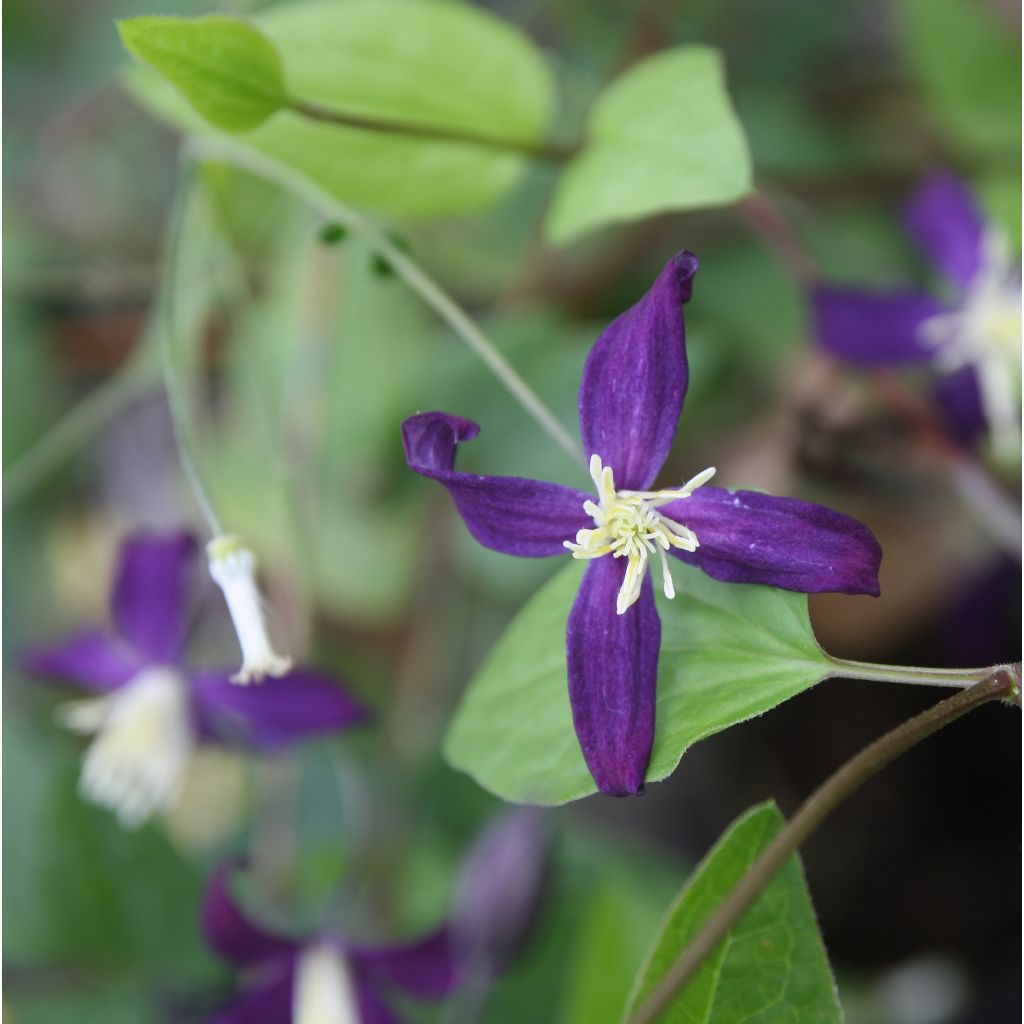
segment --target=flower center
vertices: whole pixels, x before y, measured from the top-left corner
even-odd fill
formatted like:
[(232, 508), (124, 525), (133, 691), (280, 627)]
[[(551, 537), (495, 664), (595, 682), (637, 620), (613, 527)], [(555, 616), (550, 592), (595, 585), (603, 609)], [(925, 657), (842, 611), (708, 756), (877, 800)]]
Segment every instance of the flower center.
[(997, 442), (1010, 440), (1018, 434), (1019, 381), (1021, 366), (1021, 288), (1019, 272), (1013, 264), (1007, 239), (1000, 232), (990, 231), (983, 240), (982, 266), (968, 286), (958, 309), (929, 318), (919, 328), (921, 340), (935, 350), (936, 365), (949, 373), (970, 365), (976, 368), (984, 414)]
[(129, 682), (107, 696), (64, 704), (58, 711), (63, 724), (74, 731), (94, 735), (83, 762), (79, 788), (85, 798), (115, 811), (122, 826), (135, 828), (157, 812), (169, 810), (177, 801), (195, 741), (189, 713), (185, 683), (179, 673), (168, 667), (154, 666), (145, 668)]
[(359, 1024), (360, 1018), (348, 964), (340, 951), (327, 941), (303, 949), (298, 961), (293, 998), (292, 1020), (297, 1024)]
[(612, 467), (603, 465), (597, 453), (590, 458), (590, 472), (598, 491), (598, 504), (588, 500), (582, 508), (595, 522), (595, 529), (579, 530), (575, 542), (565, 540), (564, 544), (576, 559), (591, 559), (608, 555), (629, 560), (617, 601), (617, 612), (622, 615), (639, 597), (649, 555), (657, 553), (662, 563), (664, 592), (669, 599), (676, 595), (665, 552), (672, 548), (694, 552), (699, 545), (696, 535), (687, 527), (660, 513), (657, 507), (688, 497), (715, 474), (715, 468), (709, 468), (678, 488), (650, 492), (616, 491)]

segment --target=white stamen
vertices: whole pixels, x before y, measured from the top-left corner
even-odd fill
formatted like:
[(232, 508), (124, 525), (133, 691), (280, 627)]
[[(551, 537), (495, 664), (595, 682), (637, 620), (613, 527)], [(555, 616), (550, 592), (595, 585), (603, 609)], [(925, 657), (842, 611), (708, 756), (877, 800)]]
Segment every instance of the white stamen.
[(294, 1024), (359, 1024), (360, 1018), (349, 967), (342, 953), (329, 943), (323, 942), (304, 949), (299, 957), (293, 994), (292, 1017)]
[(75, 732), (96, 734), (84, 757), (78, 789), (86, 799), (115, 811), (122, 827), (136, 828), (155, 813), (167, 811), (176, 804), (195, 743), (183, 678), (170, 667), (150, 667), (107, 696), (64, 704), (57, 710), (60, 722)]
[(629, 561), (617, 599), (617, 612), (622, 615), (639, 598), (650, 555), (657, 552), (662, 563), (664, 592), (670, 600), (676, 594), (666, 555), (671, 548), (694, 552), (700, 544), (691, 529), (657, 512), (659, 507), (688, 497), (715, 474), (715, 468), (706, 469), (680, 487), (650, 492), (616, 491), (612, 468), (604, 465), (596, 453), (590, 459), (590, 472), (598, 491), (599, 505), (587, 500), (582, 508), (593, 520), (597, 528), (578, 531), (575, 542), (565, 540), (564, 545), (578, 559), (593, 559), (609, 554), (616, 558), (625, 557)]
[(241, 670), (230, 678), (235, 683), (246, 683), (262, 680), (266, 676), (281, 676), (286, 674), (292, 666), (291, 660), (276, 653), (269, 638), (261, 604), (261, 598), (255, 579), (256, 562), (253, 553), (242, 545), (238, 537), (226, 535), (215, 538), (207, 546), (211, 576), (223, 592), (242, 650), (243, 662)]
[(935, 364), (949, 374), (971, 365), (977, 372), (984, 414), (995, 442), (1004, 452), (1013, 453), (1019, 446), (1019, 419), (1018, 412), (1021, 363), (1021, 287), (1018, 269), (1014, 266), (1008, 241), (1002, 232), (990, 229), (983, 239), (981, 267), (969, 284), (957, 309), (928, 318), (919, 327), (920, 341), (935, 350)]

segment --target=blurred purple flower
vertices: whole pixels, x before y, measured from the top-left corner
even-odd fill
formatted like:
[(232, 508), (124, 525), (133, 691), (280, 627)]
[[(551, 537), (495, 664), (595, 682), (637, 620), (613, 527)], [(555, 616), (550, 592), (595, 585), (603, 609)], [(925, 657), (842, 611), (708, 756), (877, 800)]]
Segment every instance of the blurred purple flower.
[(911, 196), (905, 211), (905, 226), (927, 260), (945, 280), (950, 294), (945, 302), (927, 292), (911, 290), (876, 291), (830, 286), (819, 286), (812, 295), (817, 336), (822, 346), (840, 358), (865, 366), (928, 364), (941, 376), (933, 393), (952, 434), (964, 444), (971, 444), (988, 428), (1003, 450), (1011, 452), (1019, 446), (1019, 381), (1021, 366), (1021, 268), (1012, 261), (1007, 239), (997, 227), (985, 223), (967, 187), (948, 171), (937, 171), (928, 176)]
[(455, 948), (469, 975), (484, 983), (507, 968), (524, 947), (541, 909), (550, 864), (551, 838), (542, 813), (538, 808), (522, 807), (501, 813), (472, 845), (464, 861), (456, 889), (451, 924)]
[(84, 760), (79, 789), (91, 800), (116, 811), (123, 826), (135, 827), (157, 812), (170, 809), (178, 798), (194, 747), (201, 742), (237, 743), (256, 750), (275, 751), (317, 734), (339, 731), (366, 720), (368, 713), (329, 676), (309, 669), (296, 669), (286, 676), (257, 685), (240, 686), (230, 681), (230, 672), (192, 669), (184, 663), (189, 568), (196, 550), (195, 540), (184, 532), (161, 535), (136, 534), (122, 544), (111, 602), (115, 633), (87, 627), (57, 644), (29, 651), (22, 661), (30, 673), (68, 682), (95, 696), (61, 706), (61, 720), (72, 730), (94, 736)]
[(365, 946), (338, 935), (322, 934), (303, 938), (278, 935), (253, 922), (236, 903), (230, 891), (231, 865), (219, 867), (208, 884), (202, 908), (202, 926), (207, 942), (221, 957), (245, 973), (241, 991), (231, 1003), (212, 1018), (211, 1024), (318, 1024), (323, 1020), (345, 1024), (396, 1024), (397, 1019), (387, 1003), (388, 993), (402, 993), (429, 1001), (443, 998), (457, 986), (458, 972), (448, 928), (442, 927), (415, 941), (382, 946)]
[(592, 559), (567, 622), (567, 650), (569, 693), (576, 732), (595, 783), (605, 794), (622, 795), (641, 793), (653, 740), (660, 623), (647, 570), (650, 555), (660, 557), (666, 596), (675, 595), (667, 555), (672, 555), (723, 581), (769, 585), (802, 592), (878, 593), (879, 546), (868, 529), (848, 516), (802, 501), (703, 486), (714, 470), (706, 470), (681, 487), (648, 491), (671, 449), (688, 382), (683, 305), (690, 297), (698, 260), (685, 250), (671, 259), (646, 296), (605, 329), (588, 356), (579, 393), (580, 427), (599, 501), (571, 488), (522, 478), (482, 476), (454, 470), (457, 445), (480, 432), (476, 423), (440, 412), (417, 414), (403, 423), (403, 444), (409, 468), (446, 486), (472, 535), (486, 547), (522, 557), (554, 556), (569, 549), (574, 557)]

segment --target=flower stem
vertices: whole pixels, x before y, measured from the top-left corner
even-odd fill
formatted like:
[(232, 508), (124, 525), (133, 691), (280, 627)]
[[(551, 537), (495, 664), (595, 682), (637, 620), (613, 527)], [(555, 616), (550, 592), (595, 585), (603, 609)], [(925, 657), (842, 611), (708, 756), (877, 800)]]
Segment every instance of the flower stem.
[(287, 105), (291, 111), (309, 119), (345, 127), (435, 141), (468, 144), (516, 153), (535, 159), (558, 163), (565, 162), (578, 152), (578, 147), (563, 146), (547, 143), (530, 143), (504, 138), (490, 138), (450, 128), (442, 128), (391, 120), (384, 120), (335, 110), (319, 104), (292, 97)]
[(629, 1020), (629, 1024), (653, 1024), (693, 978), (704, 962), (751, 906), (794, 852), (816, 831), (839, 805), (865, 782), (894, 759), (940, 729), (977, 707), (997, 699), (1020, 701), (1020, 665), (1000, 668), (969, 688), (942, 701), (876, 740), (845, 764), (811, 794), (724, 901), (720, 904), (639, 1009)]
[(506, 389), (535, 420), (549, 436), (577, 462), (585, 464), (581, 447), (552, 412), (498, 350), (493, 343), (457, 303), (415, 262), (370, 221), (345, 206), (323, 189), (296, 172), (256, 153), (251, 153), (217, 141), (205, 140), (192, 142), (191, 151), (195, 157), (221, 160), (279, 185), (361, 237), (435, 313), (451, 327), (495, 375)]

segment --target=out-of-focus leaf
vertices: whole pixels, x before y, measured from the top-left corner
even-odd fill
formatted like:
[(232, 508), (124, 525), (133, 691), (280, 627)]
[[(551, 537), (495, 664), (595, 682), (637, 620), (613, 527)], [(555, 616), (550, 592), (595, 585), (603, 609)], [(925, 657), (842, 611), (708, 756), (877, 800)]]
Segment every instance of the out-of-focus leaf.
[[(806, 596), (765, 587), (720, 583), (689, 566), (675, 568), (678, 599), (659, 601), (662, 629), (656, 734), (647, 779), (655, 782), (671, 774), (688, 748), (696, 741), (763, 712), (817, 683), (828, 674), (831, 665), (815, 641), (808, 616)], [(573, 729), (567, 686), (565, 625), (583, 570), (576, 563), (566, 567), (530, 600), (506, 631), (467, 690), (446, 737), (445, 754), (451, 764), (471, 774), (481, 785), (509, 801), (558, 805), (596, 792)]]
[(1004, 154), (1016, 163), (1021, 141), (1021, 55), (1018, 34), (1009, 23), (1000, 26), (995, 14), (973, 0), (902, 0), (897, 6), (903, 17), (910, 67), (945, 128), (964, 146), (983, 153)]
[(288, 103), (280, 59), (272, 43), (252, 25), (235, 18), (219, 16), (209, 16), (193, 19), (162, 17), (140, 17), (117, 22), (125, 48), (136, 57), (153, 67), (175, 85), (200, 114), (217, 127), (234, 132), (247, 131), (257, 127)]
[(584, 148), (566, 168), (558, 186), (545, 229), (552, 242), (565, 243), (590, 230), (670, 210), (687, 209), (728, 204), (751, 191), (751, 162), (743, 130), (734, 112), (725, 87), (724, 70), (719, 52), (709, 47), (689, 46), (660, 53), (636, 65), (610, 84), (597, 99), (589, 115)]
[[(734, 1024), (738, 1021), (784, 1021), (788, 1024), (840, 1024), (842, 1016), (833, 979), (798, 858), (794, 854), (700, 969), (683, 992), (675, 998), (658, 1019), (666, 1024)], [(629, 1002), (629, 1014), (641, 1005), (702, 926), (785, 824), (774, 803), (766, 803), (749, 811), (731, 826), (675, 900), (650, 950)]]
[[(553, 95), (550, 73), (537, 48), (515, 28), (466, 4), (404, 0), (382, 3), (360, 0), (342, 4), (314, 1), (280, 6), (255, 20), (279, 51), (290, 96), (344, 113), (492, 140), (488, 145), (415, 137), (330, 124), (287, 111), (243, 136), (230, 137), (233, 145), (251, 149), (297, 170), (345, 202), (396, 215), (436, 215), (478, 209), (491, 204), (514, 183), (523, 167), (523, 156), (499, 145), (501, 140), (527, 145), (542, 140), (552, 111)], [(135, 73), (128, 78), (131, 89), (152, 110), (195, 136), (215, 134), (214, 129), (157, 81)]]

